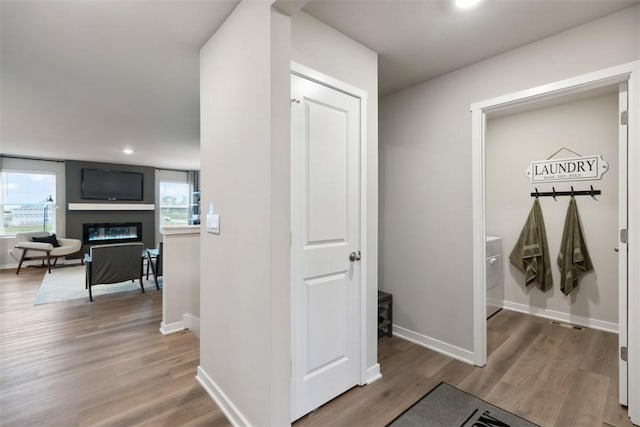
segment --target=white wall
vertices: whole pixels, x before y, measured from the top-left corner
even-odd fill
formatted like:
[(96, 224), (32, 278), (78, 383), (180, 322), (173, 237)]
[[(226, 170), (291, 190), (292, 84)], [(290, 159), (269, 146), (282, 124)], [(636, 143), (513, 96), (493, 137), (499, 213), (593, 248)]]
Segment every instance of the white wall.
[(367, 185), (367, 209), (368, 221), (366, 231), (367, 247), (362, 250), (368, 261), (367, 276), (367, 307), (371, 308), (366, 317), (369, 326), (367, 340), (367, 368), (375, 367), (377, 363), (377, 301), (378, 279), (377, 263), (378, 259), (378, 91), (377, 54), (369, 49), (307, 14), (300, 11), (292, 17), (292, 60), (368, 92), (367, 111), (366, 145)]
[[(197, 225), (186, 226), (170, 226), (163, 228), (163, 265), (162, 269), (163, 315), (160, 332), (169, 333), (188, 328), (190, 324), (184, 324), (185, 315), (198, 319), (200, 315), (200, 244), (201, 228)], [(198, 336), (198, 330), (193, 332)]]
[(381, 210), (380, 262), (381, 288), (394, 294), (394, 321), (397, 325), (469, 352), (473, 350), (472, 305), (472, 230), (471, 155), (471, 119), (469, 108), (471, 103), (638, 59), (640, 55), (640, 5), (572, 29), (385, 97), (380, 104), (380, 176)]
[[(616, 84), (614, 93), (566, 103), (560, 105), (488, 120), (486, 130), (486, 234), (503, 237), (505, 300), (509, 302), (604, 322), (617, 326), (618, 314), (618, 286), (617, 255), (613, 250), (618, 240), (618, 98)], [(535, 285), (525, 287), (523, 274), (508, 262), (508, 257), (518, 238), (533, 201), (529, 194), (536, 188), (540, 191), (568, 191), (572, 184), (576, 190), (589, 189), (590, 184), (603, 192), (596, 200), (582, 196), (576, 198), (585, 238), (595, 270), (580, 277), (578, 289), (566, 297), (560, 290), (560, 276), (556, 261), (559, 249), (569, 197), (558, 197), (556, 202), (550, 197), (540, 198), (547, 233), (554, 285), (552, 289), (544, 293)], [(609, 165), (608, 171), (598, 180), (531, 184), (524, 172), (531, 161), (546, 159), (557, 150), (565, 146), (583, 155), (602, 155)], [(554, 158), (575, 157), (572, 153), (564, 151)]]
[(212, 202), (220, 215), (220, 235), (204, 233), (201, 243), (201, 351), (198, 377), (216, 398), (231, 419), (238, 423), (260, 426), (288, 424), (290, 415), (289, 340), (289, 198), (288, 84), (289, 74), (289, 20), (271, 13), (270, 2), (241, 2), (227, 20), (201, 50), (201, 190), (203, 210)]
[[(54, 199), (54, 203), (56, 207), (56, 234), (61, 237), (65, 237), (66, 209), (65, 170), (65, 165), (63, 161), (50, 161), (8, 158), (4, 157), (0, 159), (0, 169), (7, 170), (37, 172), (46, 172), (56, 174), (56, 194)], [(18, 262), (7, 252), (16, 245), (16, 237), (0, 237), (0, 268), (4, 268), (17, 267)], [(39, 263), (38, 260), (32, 263)]]

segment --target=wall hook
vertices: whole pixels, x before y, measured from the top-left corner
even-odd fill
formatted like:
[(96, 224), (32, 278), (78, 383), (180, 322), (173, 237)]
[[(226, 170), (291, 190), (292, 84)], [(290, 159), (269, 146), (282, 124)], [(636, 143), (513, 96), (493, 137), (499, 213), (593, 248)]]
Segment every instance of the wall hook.
[(574, 197), (574, 188), (575, 187), (571, 186), (571, 196)]
[(552, 187), (552, 192), (553, 192), (552, 196), (555, 202), (556, 200), (557, 202), (556, 195), (555, 187)]
[(539, 193), (537, 187), (535, 189), (535, 198), (538, 199), (539, 197)]

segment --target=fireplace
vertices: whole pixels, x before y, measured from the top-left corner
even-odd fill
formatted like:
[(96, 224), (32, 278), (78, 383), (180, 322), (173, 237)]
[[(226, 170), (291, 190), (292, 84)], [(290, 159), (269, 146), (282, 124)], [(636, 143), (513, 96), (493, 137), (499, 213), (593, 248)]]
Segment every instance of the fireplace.
[(124, 223), (97, 223), (83, 224), (83, 241), (84, 245), (92, 245), (133, 242), (142, 241), (142, 222), (126, 222)]

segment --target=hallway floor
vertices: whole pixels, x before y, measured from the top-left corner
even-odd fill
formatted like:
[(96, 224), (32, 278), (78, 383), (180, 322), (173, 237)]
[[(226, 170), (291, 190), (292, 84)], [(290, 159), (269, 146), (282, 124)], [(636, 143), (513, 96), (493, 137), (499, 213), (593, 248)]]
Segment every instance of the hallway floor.
[[(133, 292), (101, 297), (91, 304), (86, 299), (32, 306), (44, 273), (44, 269), (26, 268), (17, 277), (12, 270), (0, 270), (0, 425), (5, 426), (92, 426), (96, 425), (197, 426), (229, 426), (224, 416), (194, 378), (199, 358), (198, 341), (188, 331), (162, 337), (159, 330), (162, 308), (161, 294)], [(580, 331), (552, 324), (547, 320), (503, 310), (488, 321), (489, 363), (485, 368), (476, 368), (395, 337), (379, 339), (379, 357), (383, 378), (366, 387), (356, 387), (298, 421), (295, 426), (384, 426), (442, 380), (543, 426), (630, 426), (625, 409), (617, 405), (617, 335), (588, 329)]]
[(446, 382), (542, 426), (627, 427), (632, 425), (628, 419), (626, 409), (617, 403), (618, 378), (617, 355), (617, 335), (589, 329), (578, 330), (552, 324), (549, 320), (506, 310), (502, 310), (488, 320), (489, 363), (483, 369), (471, 366), (395, 337), (391, 338), (384, 337), (379, 340), (379, 359), (383, 378), (365, 387), (354, 388), (298, 421), (296, 427), (337, 425), (346, 426), (362, 426), (385, 425), (441, 381)]

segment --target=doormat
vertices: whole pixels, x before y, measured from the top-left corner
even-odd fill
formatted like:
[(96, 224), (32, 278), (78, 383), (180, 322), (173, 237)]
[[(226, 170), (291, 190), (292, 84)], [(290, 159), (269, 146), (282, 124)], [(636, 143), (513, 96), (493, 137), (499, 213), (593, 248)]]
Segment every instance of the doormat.
[(386, 426), (401, 427), (471, 427), (475, 426), (486, 427), (539, 427), (539, 426), (456, 388), (446, 383), (442, 382), (392, 421)]

